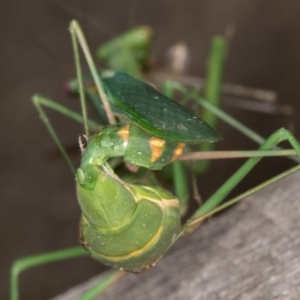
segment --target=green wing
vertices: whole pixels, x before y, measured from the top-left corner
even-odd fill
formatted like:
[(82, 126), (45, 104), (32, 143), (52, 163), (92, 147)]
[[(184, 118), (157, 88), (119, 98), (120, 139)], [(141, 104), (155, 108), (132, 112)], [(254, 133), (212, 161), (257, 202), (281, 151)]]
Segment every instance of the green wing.
[(138, 125), (154, 135), (161, 138), (174, 140), (179, 142), (192, 143), (198, 143), (203, 141), (208, 142), (214, 142), (220, 140), (221, 136), (205, 122), (192, 114), (189, 110), (163, 95), (157, 91), (151, 86), (133, 78), (121, 71), (109, 72), (102, 76), (102, 80), (113, 109), (115, 112), (120, 112), (128, 117), (134, 123)]

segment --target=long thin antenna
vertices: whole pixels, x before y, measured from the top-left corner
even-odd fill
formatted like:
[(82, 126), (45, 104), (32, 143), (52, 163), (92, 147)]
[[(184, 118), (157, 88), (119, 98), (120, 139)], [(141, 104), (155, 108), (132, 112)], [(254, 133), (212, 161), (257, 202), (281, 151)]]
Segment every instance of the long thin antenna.
[[(96, 86), (99, 95), (101, 100), (109, 122), (109, 124), (115, 124), (116, 120), (111, 108), (99, 76), (98, 72), (96, 68), (88, 46), (83, 33), (78, 22), (74, 20), (73, 20), (70, 25), (70, 30), (73, 42), (74, 50), (74, 52), (79, 50), (78, 49), (76, 39), (76, 37), (83, 51), (90, 70)], [(82, 94), (84, 94), (83, 91), (82, 89)], [(78, 71), (80, 68), (76, 70)], [(76, 67), (78, 68), (77, 64)]]
[(71, 25), (70, 27), (71, 37), (73, 49), (75, 63), (77, 75), (78, 84), (80, 97), (81, 107), (82, 111), (84, 128), (85, 134), (88, 141), (89, 135), (89, 131), (87, 123), (87, 111), (86, 107), (85, 94), (83, 85), (83, 81), (81, 68), (79, 51), (76, 39), (76, 35)]

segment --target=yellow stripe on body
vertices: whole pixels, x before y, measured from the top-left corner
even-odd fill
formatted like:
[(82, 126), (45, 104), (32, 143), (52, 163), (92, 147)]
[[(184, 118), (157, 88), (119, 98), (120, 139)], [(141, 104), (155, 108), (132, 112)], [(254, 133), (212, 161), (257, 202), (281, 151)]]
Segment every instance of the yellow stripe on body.
[(136, 256), (152, 247), (153, 243), (154, 243), (159, 239), (160, 235), (163, 230), (163, 226), (160, 226), (157, 231), (156, 233), (148, 243), (142, 248), (138, 250), (134, 251), (133, 251), (129, 254), (121, 256), (108, 256), (101, 254), (101, 256), (111, 261), (118, 261), (126, 259), (130, 259), (132, 257)]
[[(117, 262), (121, 260), (128, 259), (129, 259), (140, 254), (145, 251), (146, 251), (151, 248), (154, 243), (159, 239), (164, 227), (161, 224), (155, 234), (147, 244), (143, 247), (137, 250), (133, 251), (129, 254), (121, 256), (110, 256), (102, 254), (100, 255), (109, 260)], [(142, 194), (138, 197), (137, 197), (133, 195), (135, 199), (136, 203), (147, 200), (148, 201), (155, 203), (164, 213), (165, 214), (166, 209), (169, 207), (175, 207), (179, 208), (180, 204), (179, 205), (179, 200), (176, 198), (170, 199), (166, 199), (162, 198), (159, 200), (148, 197), (146, 199)], [(146, 186), (142, 187), (149, 190), (153, 190), (153, 188)], [(126, 187), (129, 191), (128, 187)]]
[(123, 141), (127, 143), (129, 138), (129, 126), (130, 126), (128, 123), (127, 125), (121, 128), (118, 132), (118, 133), (123, 140)]
[(149, 143), (151, 150), (151, 161), (152, 163), (158, 160), (162, 154), (164, 149), (165, 141), (161, 139), (154, 137), (153, 137), (149, 139)]
[(174, 148), (173, 155), (171, 161), (173, 161), (177, 159), (183, 152), (185, 145), (184, 143), (179, 143), (175, 149)]

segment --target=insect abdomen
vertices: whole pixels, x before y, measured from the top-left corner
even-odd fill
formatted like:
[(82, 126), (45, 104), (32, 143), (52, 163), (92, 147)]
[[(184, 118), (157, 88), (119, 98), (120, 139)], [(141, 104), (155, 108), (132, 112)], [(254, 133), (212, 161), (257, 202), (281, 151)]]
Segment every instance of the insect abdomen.
[[(155, 188), (125, 184), (124, 185), (99, 170), (99, 177), (96, 182), (93, 189), (85, 189), (84, 184), (77, 183), (77, 189), (78, 199), (83, 212), (81, 223), (81, 237), (83, 245), (90, 251), (92, 256), (96, 259), (107, 265), (124, 269), (124, 270), (133, 271), (149, 267), (172, 245), (180, 227), (179, 204), (178, 200), (170, 193), (160, 188)], [(94, 212), (97, 211), (97, 218)], [(98, 208), (103, 206), (103, 210)]]

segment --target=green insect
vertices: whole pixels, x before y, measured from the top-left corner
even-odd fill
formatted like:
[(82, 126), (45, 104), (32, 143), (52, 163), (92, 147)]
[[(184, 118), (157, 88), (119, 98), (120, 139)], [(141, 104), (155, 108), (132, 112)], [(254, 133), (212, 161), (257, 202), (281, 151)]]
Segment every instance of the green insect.
[[(210, 143), (218, 141), (222, 138), (212, 127), (185, 108), (157, 91), (149, 85), (128, 75), (122, 71), (107, 71), (100, 73), (96, 70), (80, 27), (76, 21), (72, 21), (70, 27), (74, 49), (82, 111), (82, 116), (68, 110), (56, 103), (39, 95), (33, 96), (33, 101), (55, 142), (75, 175), (78, 200), (82, 213), (80, 224), (80, 237), (82, 245), (87, 251), (79, 247), (38, 255), (17, 260), (12, 267), (11, 280), (11, 300), (18, 299), (18, 277), (20, 272), (37, 265), (84, 255), (89, 255), (107, 265), (126, 271), (139, 273), (152, 267), (179, 237), (196, 229), (204, 219), (223, 208), (239, 201), (243, 197), (237, 197), (219, 207), (219, 205), (227, 195), (258, 162), (262, 156), (281, 155), (300, 155), (300, 146), (291, 133), (284, 129), (280, 129), (263, 142), (258, 151), (234, 152), (235, 156), (252, 157), (216, 192), (201, 206), (185, 224), (181, 225), (181, 215), (187, 205), (185, 196), (186, 184), (182, 170), (182, 163), (176, 160), (211, 158), (232, 154), (209, 152), (207, 158), (204, 152), (189, 153), (182, 155), (185, 145), (206, 142)], [(83, 138), (79, 139), (82, 152), (81, 166), (76, 171), (45, 114), (42, 105), (59, 111), (84, 124), (86, 144)], [(79, 60), (77, 40), (82, 47), (88, 62), (98, 93), (96, 97), (100, 97), (109, 124), (103, 127), (87, 118), (85, 102), (85, 95), (94, 95), (87, 87), (84, 91)], [(114, 157), (122, 157), (126, 162), (140, 167), (146, 178), (136, 178), (138, 184), (128, 182), (116, 174), (110, 163)], [(174, 182), (182, 184), (180, 190), (175, 186), (176, 196), (159, 186), (150, 170), (159, 170), (174, 161)], [(137, 47), (132, 59), (125, 59), (125, 63), (130, 62), (133, 70), (144, 65), (149, 46), (149, 39), (140, 44), (140, 40), (132, 40)], [(104, 290), (117, 278), (124, 277), (124, 273), (117, 270), (108, 275), (105, 281), (98, 284), (80, 299), (91, 299)], [(195, 90), (191, 91), (173, 82), (173, 87), (185, 93), (196, 103), (218, 113), (218, 109), (201, 99)], [(283, 140), (289, 140), (294, 150), (269, 150)], [(117, 43), (115, 56), (121, 50), (129, 55), (129, 47), (119, 47)], [(282, 174), (282, 178), (300, 168), (298, 166)], [(91, 128), (101, 130), (94, 135), (89, 134)], [(129, 42), (123, 36), (122, 45)], [(115, 116), (120, 121), (116, 124)]]
[(202, 141), (214, 142), (222, 138), (209, 125), (192, 114), (186, 109), (158, 92), (152, 87), (121, 72), (113, 72), (106, 77), (102, 77), (102, 81), (113, 110), (127, 116), (130, 121), (104, 127), (100, 133), (91, 137), (83, 154), (81, 165), (77, 172), (77, 195), (83, 214), (81, 225), (83, 244), (91, 253), (93, 257), (108, 265), (130, 271), (148, 268), (172, 245), (180, 231), (180, 224), (179, 201), (171, 194), (164, 189), (146, 186), (132, 185), (120, 181), (106, 163), (109, 158), (123, 156), (124, 160), (132, 164), (150, 169), (158, 170), (176, 159), (182, 154), (184, 143), (198, 143)]

